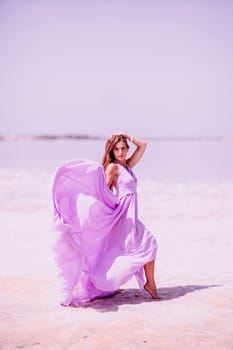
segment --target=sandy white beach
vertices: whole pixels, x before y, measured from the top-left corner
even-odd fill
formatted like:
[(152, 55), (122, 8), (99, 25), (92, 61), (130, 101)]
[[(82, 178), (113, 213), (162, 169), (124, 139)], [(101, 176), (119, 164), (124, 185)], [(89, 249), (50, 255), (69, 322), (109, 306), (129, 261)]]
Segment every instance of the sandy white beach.
[(36, 168), (4, 168), (0, 170), (1, 192), (0, 211), (1, 215), (2, 239), (0, 247), (1, 264), (0, 315), (0, 348), (5, 350), (18, 349), (79, 349), (84, 350), (117, 349), (200, 350), (233, 349), (233, 287), (232, 283), (233, 249), (233, 184), (229, 181), (190, 182), (146, 180), (140, 182), (138, 186), (140, 217), (157, 239), (159, 246), (156, 271), (158, 291), (162, 298), (160, 301), (152, 301), (147, 293), (138, 289), (134, 279), (128, 283), (112, 297), (93, 301), (79, 308), (61, 307), (57, 296), (56, 269), (53, 259), (52, 249), (54, 237), (51, 227), (51, 214), (49, 204), (48, 186), (51, 175), (51, 170)]

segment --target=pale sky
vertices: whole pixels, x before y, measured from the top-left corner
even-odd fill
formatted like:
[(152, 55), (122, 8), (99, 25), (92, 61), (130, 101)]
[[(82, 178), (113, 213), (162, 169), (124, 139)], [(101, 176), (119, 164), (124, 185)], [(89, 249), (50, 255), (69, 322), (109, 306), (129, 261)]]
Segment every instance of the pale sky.
[(57, 134), (78, 133), (104, 135), (118, 130), (145, 136), (233, 136), (233, 2), (224, 0), (219, 1), (193, 0), (188, 1), (144, 0), (126, 1), (32, 0), (0, 0), (0, 135), (26, 135), (42, 133)]

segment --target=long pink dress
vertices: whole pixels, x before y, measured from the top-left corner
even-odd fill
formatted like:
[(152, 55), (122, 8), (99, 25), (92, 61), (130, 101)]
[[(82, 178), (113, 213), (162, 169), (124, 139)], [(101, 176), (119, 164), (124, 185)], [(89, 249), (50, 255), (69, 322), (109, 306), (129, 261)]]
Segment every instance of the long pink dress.
[(119, 165), (119, 176), (117, 182), (117, 188), (115, 193), (110, 190), (106, 184), (105, 174), (101, 165), (95, 162), (84, 160), (75, 160), (62, 163), (54, 175), (52, 192), (54, 207), (54, 228), (59, 234), (54, 248), (56, 261), (60, 272), (63, 293), (61, 303), (65, 305), (71, 305), (108, 295), (113, 293), (134, 276), (136, 277), (140, 288), (144, 285), (144, 276), (143, 267), (145, 263), (155, 259), (157, 248), (157, 241), (138, 218), (137, 194), (136, 189), (137, 180), (132, 170)]

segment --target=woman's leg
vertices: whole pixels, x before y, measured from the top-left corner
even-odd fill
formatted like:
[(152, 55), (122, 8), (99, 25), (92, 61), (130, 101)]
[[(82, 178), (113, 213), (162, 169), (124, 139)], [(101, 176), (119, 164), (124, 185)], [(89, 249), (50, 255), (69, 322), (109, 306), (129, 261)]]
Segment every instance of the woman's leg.
[(144, 286), (144, 289), (150, 294), (153, 299), (160, 299), (159, 295), (158, 297), (156, 286), (154, 277), (154, 273), (155, 261), (153, 260), (144, 265), (144, 269), (146, 278), (146, 282)]

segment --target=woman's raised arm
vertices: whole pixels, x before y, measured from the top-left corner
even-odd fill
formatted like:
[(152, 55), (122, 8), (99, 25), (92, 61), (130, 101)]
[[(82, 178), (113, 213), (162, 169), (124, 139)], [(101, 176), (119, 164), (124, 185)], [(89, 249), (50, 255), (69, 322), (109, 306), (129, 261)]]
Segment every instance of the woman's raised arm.
[(127, 159), (127, 163), (130, 168), (132, 168), (139, 162), (143, 155), (145, 151), (147, 144), (148, 143), (144, 140), (132, 135), (123, 133), (125, 134), (122, 134), (131, 142), (136, 146), (136, 149), (131, 156)]

